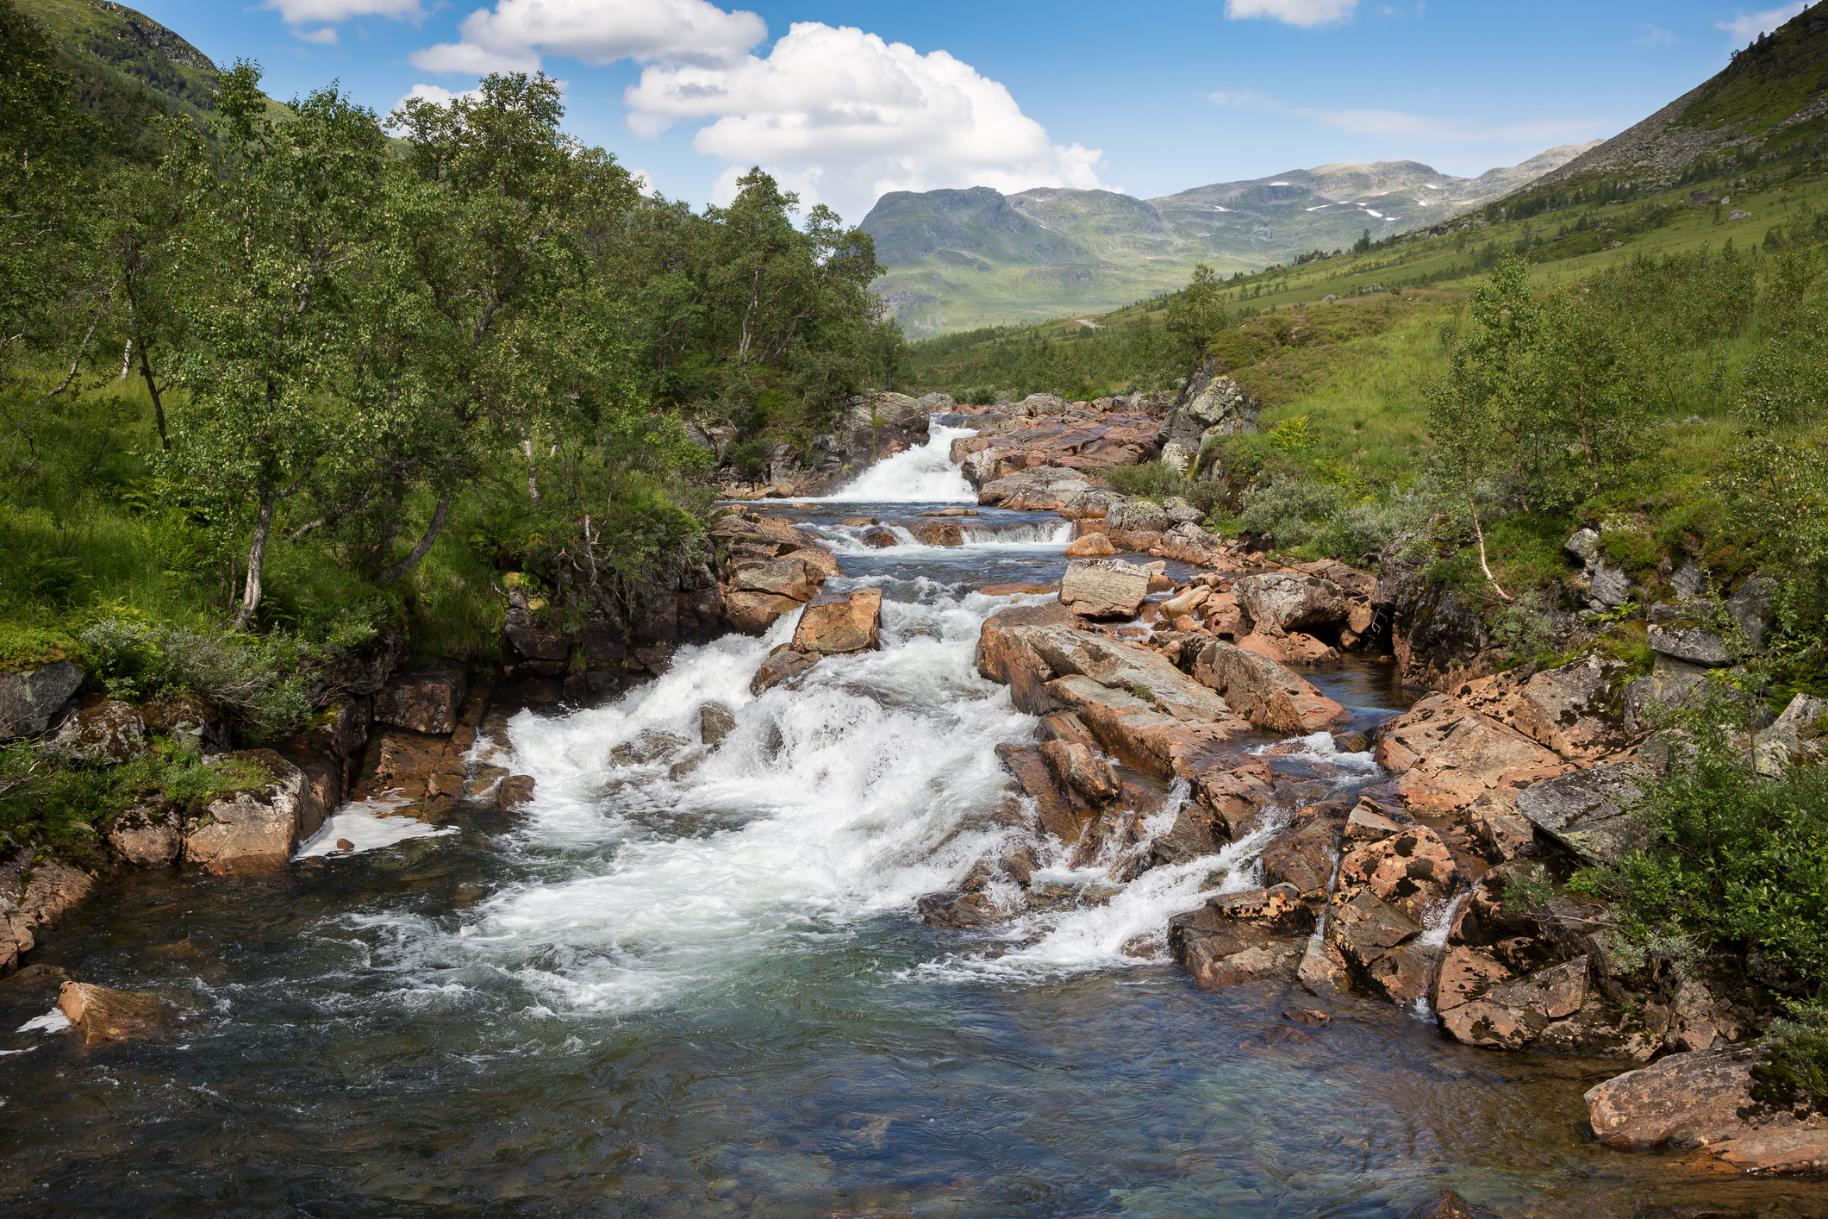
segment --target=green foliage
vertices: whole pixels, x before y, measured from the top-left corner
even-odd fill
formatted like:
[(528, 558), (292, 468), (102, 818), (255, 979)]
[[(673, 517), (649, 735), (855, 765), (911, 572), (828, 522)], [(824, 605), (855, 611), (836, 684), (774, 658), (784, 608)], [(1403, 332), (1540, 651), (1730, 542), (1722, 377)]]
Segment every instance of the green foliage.
[(1208, 345), (1223, 327), (1225, 320), (1220, 281), (1212, 267), (1203, 262), (1195, 266), (1188, 284), (1168, 299), (1164, 324), (1171, 346), (1171, 355), (1181, 366), (1189, 366), (1206, 352)]
[(1760, 1043), (1762, 1054), (1751, 1070), (1754, 1081), (1753, 1098), (1773, 1107), (1813, 1109), (1818, 1112), (1828, 1112), (1828, 999), (1818, 997), (1811, 1000), (1789, 1000), (1785, 1005), (1785, 1015), (1773, 1021)]
[(1750, 763), (1742, 714), (1721, 698), (1683, 719), (1685, 756), (1646, 790), (1636, 810), (1650, 834), (1648, 846), (1589, 878), (1590, 888), (1614, 900), (1626, 939), (1641, 942), (1656, 934), (1684, 936), (1799, 997), (1820, 996), (1828, 982), (1828, 767), (1797, 767), (1776, 778), (1760, 776)]
[[(303, 723), (311, 713), (307, 679), (299, 669), (306, 650), (297, 639), (278, 633), (255, 637), (235, 632), (209, 632), (130, 618), (112, 618), (99, 621), (83, 632), (80, 643), (92, 673), (115, 698), (136, 699), (183, 691), (195, 692), (231, 716), (255, 736), (274, 736)], [(359, 631), (344, 642), (360, 642)]]

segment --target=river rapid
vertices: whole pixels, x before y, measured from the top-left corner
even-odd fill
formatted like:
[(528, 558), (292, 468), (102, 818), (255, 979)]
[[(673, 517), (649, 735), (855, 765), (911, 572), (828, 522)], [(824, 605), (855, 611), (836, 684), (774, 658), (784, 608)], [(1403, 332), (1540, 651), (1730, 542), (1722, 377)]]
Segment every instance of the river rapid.
[[(749, 694), (750, 675), (793, 625), (682, 650), (668, 674), (606, 705), (554, 715), (523, 712), (477, 748), (538, 779), (535, 799), (517, 820), (466, 807), (452, 831), (394, 841), (385, 824), (352, 812), (377, 849), (328, 857), (313, 843), (286, 873), (263, 881), (135, 874), (67, 918), (34, 957), (92, 982), (164, 990), (188, 1009), (174, 1033), (88, 1050), (37, 1012), (0, 1026), (0, 1212), (19, 1214), (798, 1216), (1401, 1216), (1451, 1190), (1497, 1214), (1822, 1214), (1811, 1189), (1694, 1176), (1653, 1159), (1608, 1152), (1585, 1137), (1581, 1092), (1615, 1065), (1480, 1052), (1445, 1043), (1421, 1014), (1347, 1002), (1324, 1029), (1300, 1029), (1281, 1019), (1281, 987), (1202, 993), (1163, 955), (1166, 921), (1208, 893), (1256, 884), (1255, 840), (1203, 861), (1130, 874), (1117, 857), (1075, 867), (1053, 849), (1034, 885), (1049, 901), (985, 932), (933, 931), (917, 919), (915, 899), (952, 884), (1016, 833), (992, 816), (1007, 787), (993, 747), (1029, 740), (1036, 724), (973, 667), (982, 620), (1020, 597), (984, 595), (985, 584), (1057, 579), (1070, 529), (1053, 515), (989, 510), (964, 518), (965, 546), (922, 546), (912, 535), (927, 513), (976, 503), (946, 451), (963, 429), (937, 419), (929, 444), (885, 461), (835, 496), (782, 507), (839, 554), (837, 587), (883, 588), (882, 650), (823, 661), (798, 688)], [(1292, 801), (1374, 781), (1376, 764), (1323, 735), (1265, 746)], [(1406, 705), (1386, 666), (1355, 660), (1313, 675), (1367, 729)], [(736, 724), (715, 748), (700, 742), (701, 708), (724, 704)], [(899, 546), (867, 547), (859, 517), (896, 530)]]

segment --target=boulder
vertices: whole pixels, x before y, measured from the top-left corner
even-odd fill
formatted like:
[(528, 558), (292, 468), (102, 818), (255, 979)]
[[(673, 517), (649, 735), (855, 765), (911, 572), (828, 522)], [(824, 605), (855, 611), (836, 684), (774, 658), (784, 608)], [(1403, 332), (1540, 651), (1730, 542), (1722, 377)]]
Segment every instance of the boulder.
[(269, 750), (254, 750), (235, 755), (256, 765), (269, 777), (266, 783), (212, 799), (202, 816), (186, 829), (182, 850), (182, 860), (216, 874), (283, 868), (297, 844), (304, 776), (296, 766)]
[(1104, 519), (1108, 529), (1123, 531), (1146, 531), (1159, 532), (1165, 530), (1175, 523), (1169, 517), (1160, 503), (1144, 498), (1127, 498), (1107, 509)]
[(720, 600), (722, 615), (732, 628), (748, 634), (761, 634), (781, 616), (802, 606), (804, 601), (786, 596), (738, 589), (722, 591)]
[(458, 726), (460, 709), (467, 686), (467, 679), (462, 669), (455, 667), (439, 667), (401, 674), (393, 678), (375, 697), (374, 716), (378, 722), (420, 733), (439, 735), (451, 733)]
[(1755, 757), (1757, 772), (1769, 776), (1777, 776), (1793, 765), (1817, 765), (1828, 756), (1828, 700), (1799, 692), (1795, 695), (1775, 721), (1756, 735)]
[(1560, 757), (1517, 731), (1472, 711), (1447, 695), (1433, 695), (1419, 701), (1408, 712), (1382, 727), (1376, 747), (1376, 761), (1399, 776), (1396, 790), (1414, 813), (1443, 815), (1464, 810), (1487, 793), (1509, 802), (1524, 787), (1569, 769)]
[(174, 1013), (169, 1004), (159, 997), (150, 993), (124, 990), (67, 980), (58, 993), (57, 1006), (86, 1044), (92, 1045), (120, 1040), (155, 1030), (169, 1022)]
[(882, 592), (879, 588), (858, 589), (840, 600), (816, 602), (803, 610), (794, 632), (791, 648), (798, 652), (827, 655), (877, 649), (879, 645)]
[(107, 832), (106, 839), (112, 849), (129, 864), (145, 867), (168, 866), (176, 863), (180, 854), (183, 838), (176, 815), (169, 813), (160, 814), (143, 806), (134, 806), (121, 814)]
[(700, 708), (700, 735), (702, 743), (708, 746), (717, 746), (736, 727), (735, 715), (723, 704), (709, 701)]
[(1291, 977), (1300, 961), (1304, 946), (1302, 940), (1282, 934), (1269, 925), (1233, 918), (1209, 905), (1174, 917), (1169, 921), (1169, 945), (1172, 955), (1202, 989), (1217, 990), (1249, 982)]
[(1231, 710), (1261, 728), (1290, 735), (1315, 732), (1346, 717), (1346, 709), (1280, 663), (1223, 641), (1214, 641), (1206, 645), (1195, 658), (1192, 672), (1196, 680), (1220, 694)]
[(1429, 908), (1449, 897), (1459, 873), (1448, 846), (1434, 830), (1419, 825), (1353, 848), (1341, 859), (1337, 881), (1342, 890), (1349, 886), (1363, 886), (1381, 900), (1419, 921)]
[(1579, 529), (1564, 544), (1563, 550), (1581, 563), (1582, 571), (1578, 583), (1586, 594), (1589, 607), (1597, 611), (1624, 605), (1631, 597), (1631, 585), (1628, 575), (1624, 570), (1603, 557), (1600, 548), (1600, 533), (1590, 528)]
[(1626, 667), (1620, 662), (1593, 656), (1559, 667), (1537, 671), (1524, 678), (1509, 672), (1469, 682), (1456, 691), (1456, 697), (1470, 709), (1512, 728), (1570, 761), (1589, 762), (1621, 749), (1629, 740), (1619, 712), (1624, 695)]
[(1117, 554), (1117, 549), (1104, 533), (1090, 533), (1074, 539), (1065, 549), (1064, 553), (1070, 557), (1107, 557)]
[(1768, 1109), (1755, 1103), (1752, 1094), (1755, 1051), (1739, 1049), (1674, 1054), (1596, 1085), (1585, 1094), (1591, 1130), (1603, 1144), (1625, 1150), (1700, 1150), (1719, 1167), (1756, 1175), (1817, 1175), (1828, 1173), (1828, 1116), (1817, 1113), (1801, 1118), (1792, 1111)]
[(782, 645), (771, 652), (758, 668), (750, 683), (751, 693), (758, 695), (771, 688), (799, 678), (816, 665), (822, 657), (818, 653), (796, 650), (790, 645)]
[(535, 793), (536, 781), (532, 776), (514, 774), (502, 777), (495, 791), (497, 809), (506, 814), (516, 812), (531, 801)]
[(955, 547), (962, 546), (966, 539), (962, 527), (952, 520), (923, 520), (915, 525), (911, 531), (916, 540), (924, 545), (940, 547)]
[(0, 674), (0, 740), (39, 735), (55, 724), (83, 681), (83, 671), (67, 660), (60, 660), (36, 668), (22, 669)]
[(1326, 926), (1325, 939), (1338, 953), (1355, 978), (1393, 1002), (1407, 1006), (1425, 993), (1430, 970), (1429, 956), (1410, 947), (1422, 931), (1421, 924), (1400, 909), (1385, 902), (1366, 889), (1361, 888), (1341, 896), (1346, 899), (1336, 906)]
[(1150, 574), (1146, 568), (1118, 559), (1083, 559), (1070, 563), (1062, 580), (1059, 600), (1076, 614), (1089, 618), (1132, 618), (1148, 595)]
[(1648, 639), (1650, 648), (1657, 654), (1706, 668), (1717, 668), (1733, 664), (1737, 658), (1737, 647), (1727, 628), (1717, 625), (1722, 616), (1721, 608), (1697, 601), (1681, 604), (1661, 603), (1652, 607), (1649, 616)]
[(1337, 585), (1309, 574), (1290, 570), (1271, 572), (1243, 577), (1233, 582), (1231, 591), (1251, 621), (1255, 631), (1272, 635), (1282, 635), (1300, 628), (1324, 625), (1343, 620), (1347, 615), (1347, 597)]
[(1652, 771), (1646, 763), (1636, 760), (1620, 760), (1536, 782), (1516, 794), (1515, 810), (1536, 829), (1589, 864), (1614, 864), (1645, 843), (1648, 833), (1631, 811)]
[(103, 698), (89, 703), (67, 717), (52, 737), (51, 748), (75, 759), (95, 763), (123, 763), (145, 752), (147, 736), (146, 724), (140, 713), (131, 705), (120, 700)]

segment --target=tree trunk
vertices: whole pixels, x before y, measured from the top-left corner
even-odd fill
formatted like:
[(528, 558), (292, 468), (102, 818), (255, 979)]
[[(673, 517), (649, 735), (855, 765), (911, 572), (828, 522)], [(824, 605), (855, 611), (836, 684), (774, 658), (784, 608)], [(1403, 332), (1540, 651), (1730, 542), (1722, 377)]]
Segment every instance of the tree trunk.
[(234, 621), (236, 629), (245, 629), (251, 622), (261, 602), (264, 555), (271, 527), (277, 497), (271, 485), (263, 485), (260, 492), (259, 508), (254, 533), (247, 556), (247, 569), (242, 600)]
[(1480, 563), (1485, 577), (1501, 601), (1510, 604), (1515, 599), (1501, 587), (1489, 565), (1484, 537), (1474, 498), (1469, 493), (1467, 500), (1476, 537)]
[[(142, 341), (137, 346), (139, 365), (153, 408), (162, 450), (169, 451), (170, 446), (166, 418), (162, 405), (162, 399), (149, 362), (146, 344)], [(128, 345), (135, 346), (131, 338)]]
[(531, 433), (523, 442), (522, 446), (527, 462), (527, 487), (531, 503), (537, 506), (541, 504), (542, 500), (538, 482), (536, 461), (534, 455), (534, 437)]
[(422, 538), (404, 558), (382, 571), (377, 582), (383, 586), (392, 584), (413, 570), (425, 556), (440, 535), (445, 524), (449, 508), (449, 495), (441, 495), (436, 504), (432, 517)]
[(132, 365), (132, 358), (135, 347), (133, 338), (129, 337), (126, 341), (123, 351), (123, 358), (117, 380), (125, 380), (129, 375)]

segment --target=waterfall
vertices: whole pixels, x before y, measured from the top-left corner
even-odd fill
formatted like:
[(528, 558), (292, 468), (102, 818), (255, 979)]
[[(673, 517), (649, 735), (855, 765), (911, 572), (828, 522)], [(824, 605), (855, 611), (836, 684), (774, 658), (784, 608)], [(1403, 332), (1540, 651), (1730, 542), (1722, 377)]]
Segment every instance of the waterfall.
[(978, 496), (949, 456), (953, 440), (974, 435), (975, 429), (929, 424), (928, 441), (873, 465), (850, 484), (827, 496), (801, 502), (824, 503), (939, 503), (943, 502), (976, 503)]

